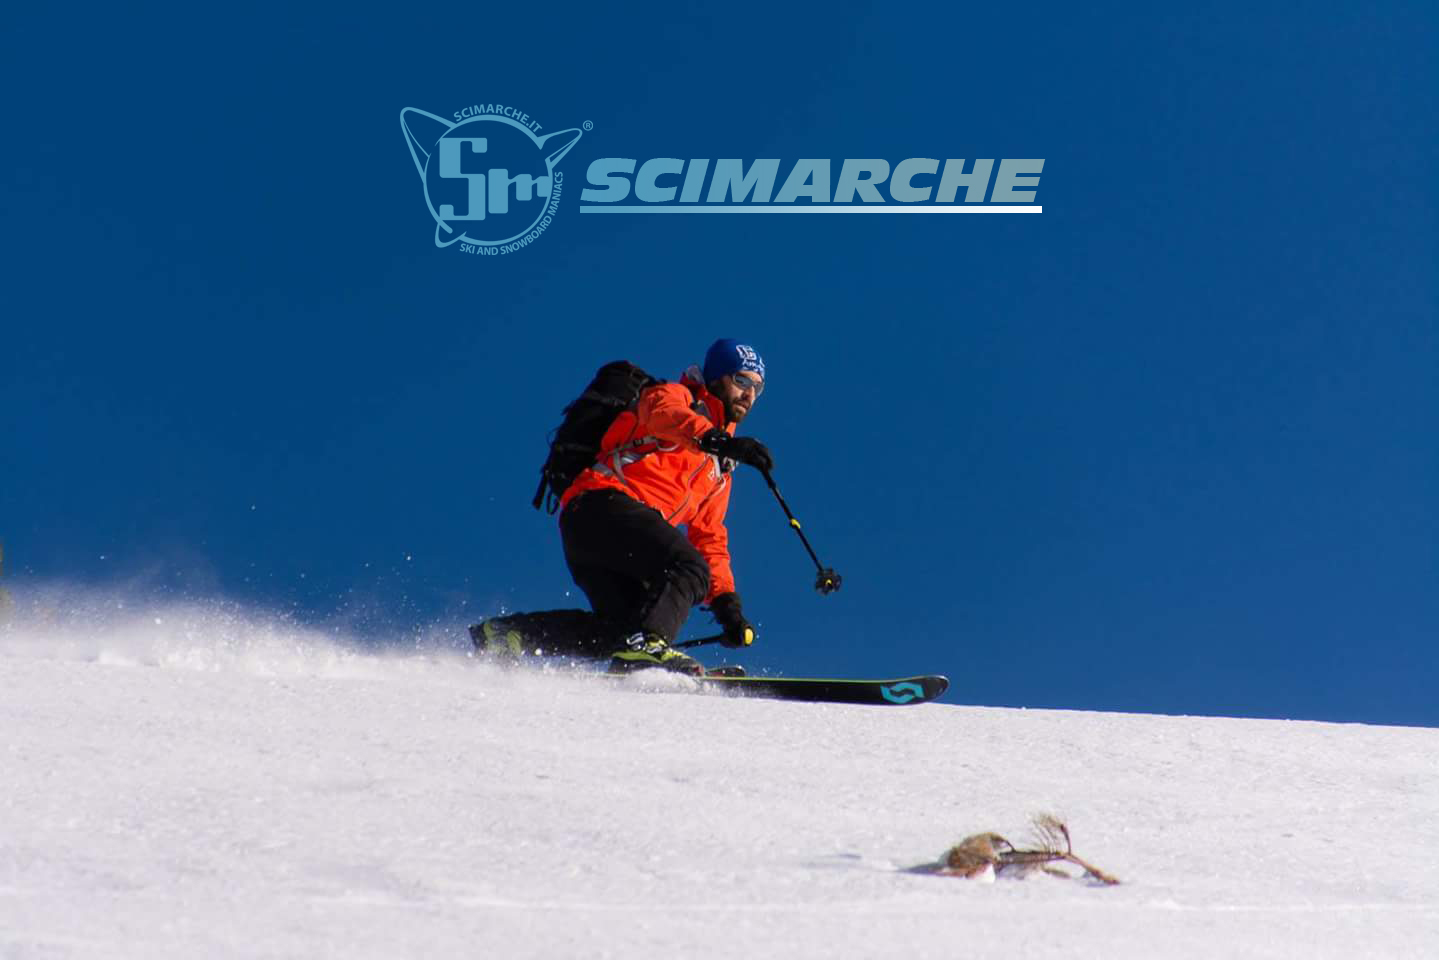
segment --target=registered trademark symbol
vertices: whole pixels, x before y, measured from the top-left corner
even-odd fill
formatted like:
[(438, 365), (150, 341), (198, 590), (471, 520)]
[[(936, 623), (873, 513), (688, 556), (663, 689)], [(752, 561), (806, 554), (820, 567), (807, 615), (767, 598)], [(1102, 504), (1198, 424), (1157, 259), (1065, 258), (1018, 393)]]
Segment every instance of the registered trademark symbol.
[(587, 120), (582, 123), (582, 129), (587, 132), (593, 130), (594, 126), (592, 121)]

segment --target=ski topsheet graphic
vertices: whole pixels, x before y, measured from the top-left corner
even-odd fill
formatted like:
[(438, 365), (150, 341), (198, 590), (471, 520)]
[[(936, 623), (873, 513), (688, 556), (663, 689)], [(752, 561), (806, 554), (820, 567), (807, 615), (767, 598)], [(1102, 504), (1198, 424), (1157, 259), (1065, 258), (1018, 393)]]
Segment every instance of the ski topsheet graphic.
[(937, 674), (886, 680), (707, 675), (700, 677), (685, 677), (656, 670), (624, 675), (605, 675), (617, 680), (628, 680), (642, 687), (663, 681), (663, 690), (718, 690), (742, 696), (772, 699), (885, 706), (921, 704), (935, 700), (947, 690), (948, 679)]

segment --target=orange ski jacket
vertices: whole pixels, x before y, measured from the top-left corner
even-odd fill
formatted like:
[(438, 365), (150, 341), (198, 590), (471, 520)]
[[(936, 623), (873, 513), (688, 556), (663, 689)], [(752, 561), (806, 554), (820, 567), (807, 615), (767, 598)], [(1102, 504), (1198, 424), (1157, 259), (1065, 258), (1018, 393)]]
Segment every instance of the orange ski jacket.
[(602, 438), (598, 463), (582, 472), (561, 496), (561, 510), (583, 492), (613, 488), (660, 512), (671, 525), (686, 527), (686, 535), (707, 562), (710, 572), (710, 587), (704, 603), (735, 589), (724, 519), (729, 501), (733, 465), (699, 449), (698, 437), (719, 426), (734, 434), (733, 425), (726, 425), (722, 402), (705, 388), (696, 369), (689, 370), (679, 383), (665, 383), (643, 390), (634, 411), (621, 412)]

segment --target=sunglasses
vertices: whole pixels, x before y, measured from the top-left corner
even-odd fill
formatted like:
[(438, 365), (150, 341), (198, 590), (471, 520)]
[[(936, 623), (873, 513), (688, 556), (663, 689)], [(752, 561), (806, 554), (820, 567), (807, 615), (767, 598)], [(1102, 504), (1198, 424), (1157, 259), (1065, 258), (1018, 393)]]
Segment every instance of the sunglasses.
[(743, 372), (738, 372), (730, 375), (730, 379), (734, 386), (742, 391), (753, 391), (757, 399), (764, 391), (764, 382), (759, 378)]

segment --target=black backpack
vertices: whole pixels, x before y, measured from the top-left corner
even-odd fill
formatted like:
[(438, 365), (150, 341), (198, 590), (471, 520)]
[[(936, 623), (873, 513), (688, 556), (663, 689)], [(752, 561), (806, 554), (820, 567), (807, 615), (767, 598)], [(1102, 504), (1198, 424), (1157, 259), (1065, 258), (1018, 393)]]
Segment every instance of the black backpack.
[(620, 413), (634, 408), (642, 390), (663, 383), (627, 361), (614, 361), (601, 367), (583, 393), (563, 409), (563, 422), (551, 434), (549, 455), (541, 469), (541, 479), (532, 503), (536, 509), (546, 508), (550, 514), (557, 510), (561, 496), (581, 473), (597, 461), (603, 436)]

